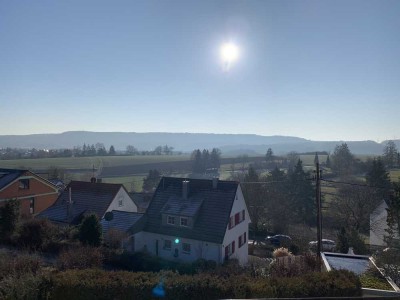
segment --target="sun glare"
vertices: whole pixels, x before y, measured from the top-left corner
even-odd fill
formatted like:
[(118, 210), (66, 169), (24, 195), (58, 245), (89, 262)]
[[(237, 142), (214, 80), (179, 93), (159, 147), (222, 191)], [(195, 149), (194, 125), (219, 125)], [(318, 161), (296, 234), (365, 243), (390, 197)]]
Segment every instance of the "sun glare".
[(237, 59), (239, 55), (239, 50), (237, 46), (235, 44), (231, 43), (226, 43), (221, 46), (221, 56), (224, 63), (228, 63), (229, 64), (237, 60)]

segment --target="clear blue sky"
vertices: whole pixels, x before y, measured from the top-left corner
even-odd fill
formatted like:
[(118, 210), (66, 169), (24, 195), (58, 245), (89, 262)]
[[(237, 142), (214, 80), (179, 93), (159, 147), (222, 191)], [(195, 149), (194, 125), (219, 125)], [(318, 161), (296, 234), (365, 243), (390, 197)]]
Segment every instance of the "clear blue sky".
[[(400, 138), (400, 1), (277, 1), (215, 1), (144, 1), (14, 1), (0, 0), (0, 134), (54, 133), (73, 130), (141, 132), (183, 132), (250, 133), (265, 135), (290, 135), (316, 140), (381, 140)], [(227, 41), (234, 41), (240, 49), (240, 58), (227, 73), (223, 69), (219, 54), (220, 45)]]

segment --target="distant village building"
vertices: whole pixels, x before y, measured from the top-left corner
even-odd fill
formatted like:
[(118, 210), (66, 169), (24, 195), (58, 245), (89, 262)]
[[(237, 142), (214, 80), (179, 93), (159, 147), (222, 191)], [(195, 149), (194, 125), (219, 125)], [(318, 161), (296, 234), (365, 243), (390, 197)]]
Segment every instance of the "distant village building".
[(4, 205), (5, 202), (11, 199), (17, 199), (20, 203), (20, 212), (22, 216), (28, 217), (37, 214), (51, 206), (56, 200), (59, 194), (58, 187), (49, 181), (28, 170), (10, 169), (0, 169), (0, 205)]

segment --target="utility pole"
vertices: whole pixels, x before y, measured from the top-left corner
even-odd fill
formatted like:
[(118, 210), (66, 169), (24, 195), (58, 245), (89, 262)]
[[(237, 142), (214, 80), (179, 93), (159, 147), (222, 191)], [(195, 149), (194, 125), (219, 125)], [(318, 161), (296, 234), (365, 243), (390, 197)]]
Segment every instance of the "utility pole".
[(321, 212), (322, 214), (321, 207), (321, 193), (320, 180), (321, 182), (320, 173), (319, 160), (317, 154), (316, 155), (315, 163), (316, 165), (316, 195), (317, 215), (317, 254), (319, 258), (321, 256), (322, 244), (322, 217)]

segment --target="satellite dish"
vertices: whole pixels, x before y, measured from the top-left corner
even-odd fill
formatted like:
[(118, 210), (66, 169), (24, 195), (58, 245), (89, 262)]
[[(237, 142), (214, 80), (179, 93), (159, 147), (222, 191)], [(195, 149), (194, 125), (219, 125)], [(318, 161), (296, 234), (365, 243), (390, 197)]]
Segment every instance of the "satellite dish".
[(113, 213), (111, 212), (106, 212), (105, 216), (104, 217), (106, 221), (111, 221), (113, 218)]

